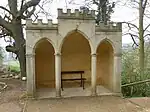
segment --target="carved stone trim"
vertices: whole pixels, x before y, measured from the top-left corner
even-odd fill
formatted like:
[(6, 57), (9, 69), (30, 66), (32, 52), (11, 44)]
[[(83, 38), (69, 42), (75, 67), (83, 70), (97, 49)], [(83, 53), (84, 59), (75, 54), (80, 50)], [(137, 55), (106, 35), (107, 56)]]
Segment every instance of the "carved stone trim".
[(96, 57), (97, 55), (98, 54), (94, 53), (90, 55), (93, 57)]
[(31, 53), (33, 54), (26, 54), (26, 58), (31, 58), (35, 56), (35, 53)]
[(122, 53), (114, 53), (114, 57), (121, 57), (122, 55)]
[(61, 56), (61, 53), (56, 53), (53, 55), (57, 56)]

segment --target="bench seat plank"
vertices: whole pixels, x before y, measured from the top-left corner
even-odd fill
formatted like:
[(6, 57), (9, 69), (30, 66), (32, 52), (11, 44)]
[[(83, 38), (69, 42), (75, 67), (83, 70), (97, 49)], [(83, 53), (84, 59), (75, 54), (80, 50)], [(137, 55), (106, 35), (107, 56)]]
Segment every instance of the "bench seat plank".
[(80, 80), (86, 80), (86, 78), (81, 78), (83, 79), (79, 78), (75, 78), (71, 79), (62, 79), (62, 81), (67, 81)]
[[(84, 72), (85, 71), (62, 71), (61, 73), (61, 87), (63, 91), (63, 83), (62, 82), (65, 81), (71, 81), (80, 80), (81, 81), (81, 85), (80, 85), (82, 88), (82, 85), (84, 90), (84, 82), (86, 79), (87, 78), (83, 78), (82, 75)], [(80, 78), (71, 78), (69, 79), (70, 78), (63, 79), (63, 77), (62, 76), (66, 74), (80, 74)]]
[(64, 75), (65, 74), (83, 74), (85, 72), (83, 71), (63, 71), (60, 73)]

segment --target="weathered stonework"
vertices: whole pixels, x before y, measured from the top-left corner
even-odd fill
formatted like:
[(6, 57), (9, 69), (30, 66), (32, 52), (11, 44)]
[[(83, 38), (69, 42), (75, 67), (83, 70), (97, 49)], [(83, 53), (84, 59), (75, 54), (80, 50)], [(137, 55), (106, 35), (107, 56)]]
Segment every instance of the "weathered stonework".
[(55, 83), (56, 91), (56, 95), (58, 98), (61, 94), (60, 91), (60, 84), (61, 66), (58, 64), (61, 64), (61, 55), (59, 55), (62, 51), (62, 47), (66, 38), (70, 35), (75, 32), (75, 34), (78, 33), (82, 35), (88, 42), (90, 46), (91, 54), (92, 65), (90, 74), (91, 72), (92, 95), (96, 94), (96, 73), (97, 75), (96, 68), (95, 69), (96, 65), (97, 50), (100, 44), (106, 41), (112, 46), (114, 55), (113, 65), (113, 69), (111, 81), (111, 87), (110, 87), (113, 92), (121, 92), (121, 85), (120, 81), (121, 69), (120, 64), (121, 66), (121, 57), (122, 35), (122, 27), (121, 23), (110, 23), (107, 25), (102, 24), (104, 23), (100, 23), (100, 25), (95, 25), (95, 12), (91, 11), (87, 13), (81, 13), (77, 8), (73, 14), (69, 8), (65, 14), (62, 10), (63, 9), (58, 9), (58, 23), (53, 25), (52, 20), (48, 20), (48, 23), (43, 23), (41, 19), (38, 20), (37, 23), (32, 23), (32, 20), (28, 19), (26, 22), (26, 51), (27, 57), (26, 55), (27, 61), (27, 89), (28, 93), (33, 94), (34, 94), (36, 88), (34, 84), (35, 84), (35, 56), (34, 56), (36, 48), (39, 42), (44, 39), (47, 39), (54, 49), (55, 65), (55, 77), (56, 85)]
[(58, 9), (58, 19), (78, 19), (85, 20), (83, 19), (87, 20), (91, 20), (95, 19), (95, 12), (96, 11), (92, 10), (87, 13), (85, 13), (78, 10), (80, 9), (75, 9), (75, 12), (73, 13), (71, 13), (71, 9), (67, 9), (67, 12), (65, 13), (64, 14), (63, 9)]

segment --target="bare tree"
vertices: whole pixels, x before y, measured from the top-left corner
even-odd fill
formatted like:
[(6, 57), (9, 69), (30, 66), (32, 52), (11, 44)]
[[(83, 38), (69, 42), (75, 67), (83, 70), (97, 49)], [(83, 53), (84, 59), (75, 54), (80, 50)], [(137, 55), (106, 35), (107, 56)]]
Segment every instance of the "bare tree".
[(149, 39), (150, 33), (149, 31), (150, 23), (145, 21), (150, 19), (149, 13), (150, 15), (148, 7), (150, 6), (150, 2), (147, 0), (130, 0), (125, 3), (126, 6), (128, 3), (131, 7), (132, 8), (136, 9), (138, 13), (138, 18), (137, 16), (138, 24), (131, 22), (122, 22), (126, 24), (127, 24), (128, 28), (128, 32), (126, 34), (130, 35), (134, 43), (134, 45), (136, 45), (139, 49), (139, 65), (141, 73), (145, 72), (144, 71), (145, 65), (145, 54), (144, 50), (145, 51), (144, 47), (145, 45), (145, 41), (146, 41), (148, 37)]
[(25, 39), (23, 33), (23, 29), (22, 20), (24, 20), (30, 17), (35, 11), (36, 7), (39, 3), (41, 0), (8, 0), (8, 7), (0, 6), (0, 9), (6, 12), (3, 16), (1, 13), (0, 18), (0, 36), (6, 38), (6, 37), (10, 37), (10, 41), (12, 38), (14, 41), (12, 45), (6, 46), (6, 50), (9, 52), (12, 52), (16, 54), (18, 58), (20, 65), (21, 70), (21, 74), (22, 76), (26, 76), (26, 68), (25, 51)]

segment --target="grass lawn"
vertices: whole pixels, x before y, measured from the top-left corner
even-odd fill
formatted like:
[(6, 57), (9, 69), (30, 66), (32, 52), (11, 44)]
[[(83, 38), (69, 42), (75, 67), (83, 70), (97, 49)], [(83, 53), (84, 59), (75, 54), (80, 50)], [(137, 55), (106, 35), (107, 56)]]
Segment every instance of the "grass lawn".
[(8, 64), (9, 69), (10, 67), (10, 71), (15, 72), (19, 72), (20, 70), (19, 62), (17, 61), (9, 61)]

